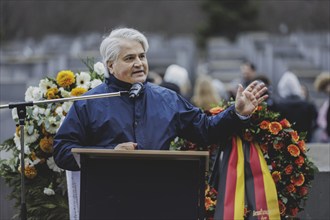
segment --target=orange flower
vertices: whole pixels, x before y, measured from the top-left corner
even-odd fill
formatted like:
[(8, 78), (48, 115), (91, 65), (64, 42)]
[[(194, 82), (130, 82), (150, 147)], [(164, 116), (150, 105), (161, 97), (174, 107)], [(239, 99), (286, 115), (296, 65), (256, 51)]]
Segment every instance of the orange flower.
[(305, 178), (303, 174), (302, 173), (298, 173), (300, 174), (296, 177), (297, 176), (291, 176), (291, 184), (292, 182), (295, 186), (299, 186), (303, 185), (304, 181), (305, 183)]
[(47, 90), (46, 94), (46, 98), (49, 99), (55, 99), (60, 97), (57, 95), (58, 93), (58, 89), (56, 88), (51, 88)]
[(271, 122), (269, 125), (269, 130), (272, 134), (277, 135), (282, 129), (282, 125), (278, 122)]
[(211, 206), (212, 204), (212, 200), (208, 197), (205, 197), (205, 207), (207, 211)]
[(50, 137), (45, 136), (45, 137), (41, 139), (39, 145), (40, 145), (40, 149), (44, 152), (47, 153), (51, 153), (53, 150), (53, 139), (54, 138)]
[(285, 145), (281, 142), (279, 142), (275, 143), (274, 141), (273, 145), (274, 149), (279, 150)]
[(295, 164), (299, 165), (297, 166), (300, 167), (304, 164), (304, 158), (301, 156), (300, 156), (295, 160)]
[(297, 132), (298, 131), (293, 131), (291, 132), (290, 133), (291, 137), (294, 142), (297, 142), (299, 140), (299, 136)]
[(265, 130), (269, 128), (269, 126), (270, 122), (265, 120), (261, 122), (259, 126), (261, 129)]
[(268, 146), (265, 144), (261, 144), (260, 147), (263, 153), (267, 153), (268, 151)]
[(32, 161), (36, 160), (37, 158), (36, 154), (34, 153), (36, 152), (31, 152), (30, 157)]
[(279, 203), (279, 207), (281, 216), (284, 216), (285, 215), (286, 207), (282, 201), (280, 200), (277, 202)]
[(282, 126), (282, 127), (286, 128), (290, 128), (291, 127), (291, 123), (286, 119), (284, 119), (280, 121), (280, 123)]
[(304, 186), (300, 188), (299, 193), (301, 196), (306, 196), (308, 193), (308, 187)]
[(300, 142), (299, 140), (297, 144), (300, 149), (303, 153), (306, 153), (306, 145), (304, 140), (300, 140)]
[(296, 189), (294, 185), (292, 184), (288, 184), (290, 185), (286, 186), (286, 190), (290, 193), (295, 193), (296, 191)]
[(43, 122), (41, 126), (41, 131), (43, 135), (48, 136), (46, 135), (50, 135), (51, 134), (47, 132), (45, 126)]
[(272, 177), (275, 183), (279, 182), (281, 179), (281, 173), (279, 171), (275, 171), (272, 173)]
[[(27, 164), (27, 166), (26, 164), (24, 170), (24, 174), (28, 179), (32, 179), (36, 177), (37, 175), (37, 171), (35, 167)], [(18, 169), (19, 171), (21, 174), (21, 169), (20, 165)]]
[(264, 108), (260, 105), (259, 105), (256, 110), (259, 111), (260, 111)]
[(289, 174), (288, 175), (292, 173), (293, 169), (293, 166), (290, 164), (286, 166), (284, 172), (285, 170), (285, 174)]
[(218, 107), (214, 107), (209, 110), (209, 111), (212, 115), (216, 115), (223, 111), (224, 109), (222, 107), (216, 106)]
[(205, 206), (206, 210), (210, 209), (211, 207), (215, 206), (215, 201), (214, 201), (209, 197), (205, 197)]
[(75, 77), (73, 72), (69, 70), (64, 70), (62, 71), (61, 71), (57, 74), (56, 81), (58, 85), (63, 87), (67, 87), (73, 84), (74, 82), (75, 84)]
[(296, 157), (300, 155), (300, 151), (298, 147), (296, 145), (292, 144), (290, 144), (287, 149), (288, 149), (289, 152), (292, 156)]
[(81, 87), (77, 87), (73, 89), (72, 88), (71, 95), (74, 96), (80, 96), (86, 92), (87, 92), (87, 89)]

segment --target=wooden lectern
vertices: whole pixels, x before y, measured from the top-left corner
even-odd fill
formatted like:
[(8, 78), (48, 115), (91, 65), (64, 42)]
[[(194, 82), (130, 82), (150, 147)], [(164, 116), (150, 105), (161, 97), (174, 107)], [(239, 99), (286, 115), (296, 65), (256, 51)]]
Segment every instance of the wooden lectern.
[(208, 168), (208, 151), (169, 151), (147, 150), (123, 151), (107, 149), (94, 149), (76, 148), (71, 151), (76, 155), (80, 155), (81, 173), (80, 219), (144, 219), (142, 220), (150, 219), (154, 220), (159, 219), (178, 219), (182, 220), (189, 219), (204, 219), (205, 211), (205, 173)]

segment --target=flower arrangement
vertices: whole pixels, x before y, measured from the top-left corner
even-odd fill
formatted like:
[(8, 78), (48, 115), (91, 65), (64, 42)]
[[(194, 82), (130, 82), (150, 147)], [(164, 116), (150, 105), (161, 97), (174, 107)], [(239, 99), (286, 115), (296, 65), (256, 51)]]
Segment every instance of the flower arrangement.
[(281, 118), (279, 114), (272, 112), (267, 109), (267, 105), (264, 103), (258, 107), (252, 116), (251, 126), (243, 132), (243, 136), (250, 141), (257, 141), (260, 145), (274, 181), (277, 189), (281, 217), (291, 216), (295, 216), (304, 209), (304, 203), (307, 199), (312, 180), (314, 179), (314, 175), (317, 170), (316, 166), (310, 161), (306, 154), (308, 150), (305, 143), (306, 131), (299, 134), (293, 129), (293, 125), (285, 118)]
[[(285, 118), (281, 118), (279, 113), (273, 112), (267, 109), (267, 104), (264, 102), (259, 105), (254, 112), (251, 117), (249, 126), (238, 134), (246, 141), (256, 141), (260, 146), (276, 186), (281, 217), (283, 218), (295, 216), (304, 209), (304, 204), (307, 199), (312, 180), (317, 169), (309, 159), (306, 154), (308, 150), (304, 140), (306, 136), (305, 131), (299, 134), (293, 129), (293, 125)], [(217, 192), (207, 185), (205, 202), (207, 218), (213, 219), (216, 201)], [(201, 147), (187, 141), (179, 139), (172, 143), (172, 148), (179, 150), (201, 150)], [(220, 105), (214, 107), (205, 113), (209, 115), (214, 115), (218, 114), (227, 108), (231, 103), (222, 102)], [(212, 159), (215, 146), (209, 146), (208, 148)], [(253, 211), (246, 208), (245, 213)]]
[[(52, 156), (53, 148), (53, 139), (56, 132), (72, 104), (72, 102), (66, 102), (62, 103), (54, 103), (28, 107), (27, 110), (24, 135), (25, 135), (24, 158), (25, 164), (26, 192), (27, 216), (31, 219), (39, 219), (41, 215), (45, 219), (68, 219), (69, 217), (65, 172), (56, 165)], [(38, 87), (30, 87), (26, 90), (25, 97), (25, 102), (79, 96), (103, 82), (105, 71), (103, 63), (96, 63), (91, 59), (87, 59), (85, 63), (89, 71), (85, 72), (74, 73), (69, 70), (60, 71), (55, 78), (48, 77), (41, 79)], [(20, 207), (20, 180), (21, 176), (20, 171), (20, 151), (21, 147), (20, 140), (20, 129), (17, 127), (14, 137), (9, 139), (0, 146), (0, 150), (9, 151), (10, 158), (6, 159), (0, 161), (0, 174), (12, 189), (9, 199), (14, 199), (16, 208)], [(13, 108), (12, 115), (14, 120), (18, 122), (17, 110)]]

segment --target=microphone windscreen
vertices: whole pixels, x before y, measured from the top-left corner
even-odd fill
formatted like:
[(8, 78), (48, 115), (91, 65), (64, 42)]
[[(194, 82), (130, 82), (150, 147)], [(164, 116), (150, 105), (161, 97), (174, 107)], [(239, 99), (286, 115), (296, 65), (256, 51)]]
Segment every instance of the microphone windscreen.
[(133, 99), (139, 96), (143, 88), (143, 84), (139, 82), (135, 83), (134, 83), (129, 91), (129, 98)]

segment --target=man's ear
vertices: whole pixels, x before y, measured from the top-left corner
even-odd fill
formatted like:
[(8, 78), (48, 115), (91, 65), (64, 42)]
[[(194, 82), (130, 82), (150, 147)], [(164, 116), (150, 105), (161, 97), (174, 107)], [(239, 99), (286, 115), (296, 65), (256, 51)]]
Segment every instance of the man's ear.
[(107, 61), (107, 67), (110, 74), (114, 73), (113, 72), (113, 62), (111, 61)]

